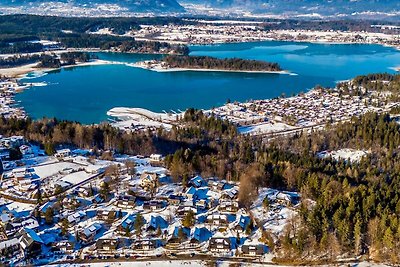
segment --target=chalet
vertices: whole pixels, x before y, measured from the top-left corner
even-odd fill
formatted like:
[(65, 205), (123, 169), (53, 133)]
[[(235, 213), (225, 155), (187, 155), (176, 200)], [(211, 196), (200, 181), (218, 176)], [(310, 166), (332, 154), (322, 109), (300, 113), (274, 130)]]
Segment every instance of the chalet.
[(207, 241), (212, 237), (212, 233), (206, 228), (204, 227), (198, 228), (200, 227), (196, 227), (193, 233), (193, 235), (190, 242), (193, 243), (201, 243)]
[(170, 195), (167, 200), (170, 205), (178, 205), (182, 202), (184, 198), (182, 196), (176, 195)]
[(151, 154), (150, 157), (150, 164), (160, 165), (162, 161), (162, 155), (160, 154)]
[(248, 216), (240, 215), (238, 219), (238, 220), (235, 221), (235, 224), (234, 229), (238, 231), (245, 231), (248, 226), (249, 226), (251, 222), (251, 218)]
[(33, 257), (39, 255), (42, 251), (42, 246), (43, 242), (42, 240), (37, 234), (34, 230), (26, 228), (25, 228), (20, 231), (21, 236), (19, 240), (21, 251), (25, 258), (28, 258)]
[(143, 209), (146, 210), (156, 210), (165, 208), (167, 205), (167, 203), (165, 201), (161, 200), (152, 200), (150, 201), (145, 201), (143, 205)]
[(236, 213), (239, 209), (239, 205), (237, 201), (222, 201), (219, 206), (219, 210), (223, 212), (229, 212)]
[(188, 184), (193, 187), (198, 188), (202, 187), (207, 186), (207, 182), (200, 176), (197, 176), (189, 180)]
[(87, 227), (82, 229), (78, 232), (78, 236), (81, 242), (84, 243), (89, 243), (95, 240), (95, 235), (99, 233), (99, 232), (102, 228), (102, 225), (98, 223), (93, 223), (93, 224)]
[(182, 236), (181, 238), (179, 231), (180, 233), (180, 230), (185, 239), (189, 237), (190, 235), (190, 229), (185, 227), (175, 227), (170, 238), (168, 239), (168, 243), (171, 244), (179, 244), (184, 240), (181, 240)]
[(74, 225), (78, 223), (83, 220), (86, 216), (86, 212), (84, 211), (78, 211), (68, 216), (67, 219), (69, 225)]
[(101, 220), (105, 222), (111, 222), (117, 219), (117, 212), (114, 210), (98, 210), (96, 215), (98, 220)]
[(19, 219), (12, 221), (10, 221), (4, 225), (4, 229), (6, 233), (7, 237), (8, 236), (14, 235), (17, 232), (24, 228), (27, 229), (37, 229), (39, 226), (39, 224), (37, 220), (33, 217), (27, 217)]
[(133, 245), (133, 249), (137, 250), (148, 251), (162, 247), (163, 245), (162, 241), (159, 239), (145, 239), (143, 240), (139, 240), (135, 241)]
[(154, 231), (158, 229), (158, 228), (163, 229), (167, 228), (168, 227), (168, 223), (163, 217), (159, 216), (151, 216), (149, 223), (147, 227), (147, 230)]
[(136, 217), (136, 215), (135, 214), (131, 214), (127, 216), (126, 216), (123, 218), (121, 223), (117, 226), (117, 230), (119, 234), (125, 235), (128, 232), (132, 232), (134, 229), (134, 225)]
[(63, 159), (67, 157), (71, 156), (71, 150), (69, 149), (64, 149), (60, 150), (57, 150), (55, 154), (53, 155), (58, 159)]
[(211, 252), (222, 253), (228, 253), (231, 251), (232, 247), (232, 243), (230, 238), (222, 238), (214, 237), (209, 240), (209, 249)]
[(186, 192), (186, 197), (190, 200), (196, 201), (202, 199), (206, 199), (208, 198), (207, 193), (209, 189), (207, 188), (198, 188), (191, 186)]
[(103, 254), (105, 253), (110, 254), (114, 254), (118, 247), (119, 241), (120, 240), (114, 239), (98, 239), (95, 244), (96, 250), (99, 254)]
[(23, 145), (19, 147), (19, 149), (24, 158), (30, 157), (33, 157), (34, 155), (31, 147), (26, 145)]
[(228, 190), (224, 190), (222, 196), (223, 199), (227, 199), (232, 200), (236, 199), (238, 195), (238, 189), (234, 187), (235, 188), (232, 188)]
[(197, 208), (196, 208), (192, 206), (181, 206), (177, 209), (176, 214), (183, 217), (184, 216), (190, 211), (191, 211), (195, 214), (197, 214)]
[(155, 188), (157, 184), (157, 180), (158, 178), (156, 173), (151, 173), (145, 172), (141, 174), (140, 179), (140, 186), (143, 188), (148, 190), (151, 189)]
[(211, 189), (218, 192), (222, 191), (226, 189), (226, 184), (225, 182), (217, 181), (211, 181), (213, 182), (209, 182), (208, 185)]
[(135, 205), (136, 198), (133, 196), (129, 195), (125, 195), (123, 196), (119, 196), (117, 200), (116, 205), (119, 208), (127, 209), (131, 209), (135, 208), (136, 204)]
[(243, 254), (246, 256), (263, 256), (268, 250), (267, 246), (266, 246), (262, 244), (244, 244), (241, 249)]
[(207, 223), (214, 225), (222, 226), (226, 226), (228, 224), (228, 220), (226, 215), (217, 214), (214, 214), (207, 216)]

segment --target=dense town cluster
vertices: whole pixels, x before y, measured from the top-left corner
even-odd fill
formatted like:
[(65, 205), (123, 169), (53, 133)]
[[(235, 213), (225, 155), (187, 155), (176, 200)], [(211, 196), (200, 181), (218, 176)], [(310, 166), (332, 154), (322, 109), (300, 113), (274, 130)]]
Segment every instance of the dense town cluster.
[(174, 182), (167, 169), (163, 167), (163, 159), (161, 155), (154, 154), (149, 157), (120, 155), (112, 155), (108, 152), (104, 152), (101, 158), (95, 158), (90, 150), (81, 150), (59, 149), (53, 156), (49, 156), (39, 147), (28, 143), (23, 137), (15, 136), (0, 139), (2, 147), (1, 153), (4, 169), (0, 192), (2, 199), (0, 206), (1, 239), (0, 244), (1, 261), (11, 263), (41, 263), (79, 259), (142, 258), (173, 257), (185, 255), (227, 256), (268, 261), (272, 258), (269, 248), (282, 232), (287, 221), (295, 214), (300, 197), (297, 193), (280, 191), (267, 188), (260, 188), (258, 197), (249, 210), (240, 208), (238, 201), (238, 184), (217, 178), (192, 177), (186, 184)]
[[(398, 103), (389, 100), (391, 92), (376, 92), (372, 91), (361, 95), (353, 93), (355, 90), (345, 92), (341, 87), (333, 89), (327, 89), (317, 88), (306, 93), (291, 97), (285, 98), (279, 98), (264, 100), (257, 100), (244, 103), (228, 103), (222, 107), (211, 109), (210, 113), (219, 118), (228, 120), (242, 127), (242, 132), (262, 133), (269, 132), (290, 131), (296, 128), (303, 128), (323, 125), (348, 120), (355, 116), (359, 116), (368, 112), (380, 112), (387, 111), (394, 107), (398, 106)], [(362, 86), (358, 86), (357, 90), (363, 90)], [(351, 84), (351, 81), (346, 83)]]

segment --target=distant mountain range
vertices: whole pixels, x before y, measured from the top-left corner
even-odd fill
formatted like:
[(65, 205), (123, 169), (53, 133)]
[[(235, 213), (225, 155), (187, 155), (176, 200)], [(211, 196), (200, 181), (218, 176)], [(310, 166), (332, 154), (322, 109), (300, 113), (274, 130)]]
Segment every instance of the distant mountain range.
[(362, 14), (366, 15), (371, 14), (378, 14), (383, 13), (389, 16), (399, 15), (400, 11), (400, 0), (179, 0), (185, 4), (190, 4), (203, 5), (210, 8), (246, 10), (255, 13), (267, 13), (279, 15), (288, 14), (319, 15), (324, 16), (335, 15), (353, 15)]
[(184, 6), (201, 6), (211, 9), (217, 9), (222, 10), (225, 15), (228, 11), (250, 12), (256, 14), (270, 14), (288, 16), (292, 15), (296, 16), (311, 17), (341, 16), (364, 17), (400, 17), (400, 0), (0, 0), (0, 7), (19, 7), (29, 12), (34, 11), (37, 6), (51, 10), (70, 12), (74, 11), (66, 7), (77, 9), (90, 9), (100, 12), (112, 12), (117, 13), (121, 11), (137, 12), (169, 13), (174, 12), (185, 12)]
[(46, 4), (46, 6), (52, 6), (58, 7), (58, 5), (72, 6), (76, 8), (96, 8), (103, 9), (109, 6), (113, 8), (117, 7), (132, 12), (139, 12), (137, 13), (146, 12), (183, 12), (184, 8), (175, 0), (0, 0), (0, 7), (21, 7), (34, 8), (42, 4)]

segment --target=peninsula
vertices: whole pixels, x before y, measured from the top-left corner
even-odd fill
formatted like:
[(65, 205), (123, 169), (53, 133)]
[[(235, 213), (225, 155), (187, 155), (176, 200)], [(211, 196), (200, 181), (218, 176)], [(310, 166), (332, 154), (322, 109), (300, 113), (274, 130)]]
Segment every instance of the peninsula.
[(227, 58), (223, 59), (206, 56), (192, 56), (170, 55), (160, 60), (153, 60), (136, 63), (135, 66), (159, 72), (168, 71), (218, 71), (241, 72), (264, 73), (287, 73), (287, 71), (282, 70), (278, 63), (274, 63), (256, 60), (251, 60), (236, 58)]

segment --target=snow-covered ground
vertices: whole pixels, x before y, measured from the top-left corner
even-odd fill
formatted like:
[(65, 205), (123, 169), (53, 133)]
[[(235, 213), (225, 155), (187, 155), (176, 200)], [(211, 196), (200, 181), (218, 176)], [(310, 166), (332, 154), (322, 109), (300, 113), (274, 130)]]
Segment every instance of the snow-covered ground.
[(266, 133), (279, 132), (294, 129), (295, 127), (288, 125), (288, 124), (276, 122), (276, 123), (269, 122), (265, 122), (265, 123), (256, 124), (248, 126), (243, 126), (238, 128), (239, 132), (243, 134), (255, 134)]
[(336, 151), (323, 151), (319, 153), (318, 152), (318, 157), (323, 158), (327, 158), (331, 157), (336, 160), (348, 160), (353, 163), (358, 162), (365, 156), (368, 154), (368, 151), (363, 150), (359, 150), (347, 148), (343, 148), (345, 149), (340, 149)]

